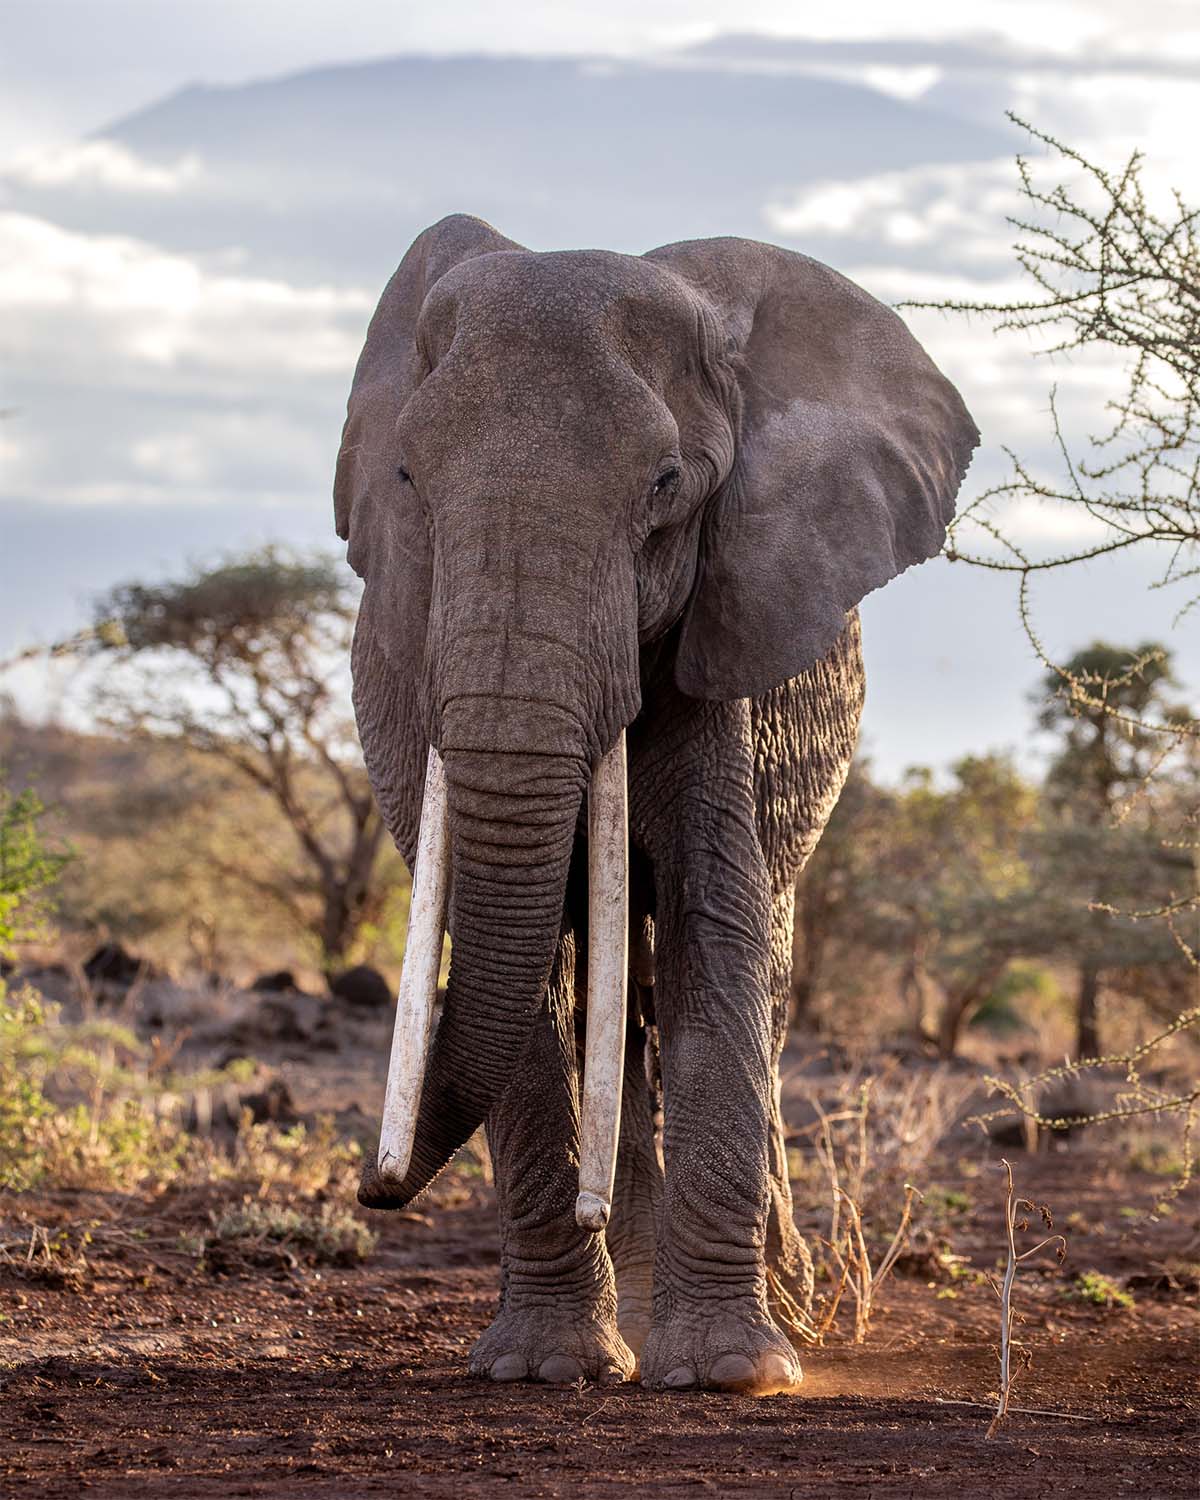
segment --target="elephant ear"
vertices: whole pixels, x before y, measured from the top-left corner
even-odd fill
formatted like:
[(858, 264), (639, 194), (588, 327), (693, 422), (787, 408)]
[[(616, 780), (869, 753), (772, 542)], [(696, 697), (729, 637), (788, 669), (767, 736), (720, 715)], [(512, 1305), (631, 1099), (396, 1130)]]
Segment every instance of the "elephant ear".
[(715, 699), (757, 696), (812, 666), (830, 650), (851, 611), (867, 593), (941, 549), (958, 490), (979, 436), (965, 405), (894, 312), (829, 268), (805, 255), (734, 238), (680, 243), (652, 251), (647, 257), (674, 270), (710, 302), (726, 342), (724, 353), (740, 395), (735, 462), (729, 477), (712, 499), (705, 519), (697, 581), (683, 622), (675, 670), (679, 687), (691, 696)]
[(522, 249), (478, 218), (453, 214), (424, 231), (413, 243), (384, 291), (370, 324), (353, 380), (334, 480), (336, 534), (348, 542), (347, 559), (366, 584), (358, 625), (382, 651), (390, 666), (411, 683), (418, 680), (423, 659), (431, 591), (432, 555), (425, 523), (417, 505), (402, 503), (396, 419), (425, 372), (415, 336), (420, 310), (431, 287), (454, 266), (480, 255)]

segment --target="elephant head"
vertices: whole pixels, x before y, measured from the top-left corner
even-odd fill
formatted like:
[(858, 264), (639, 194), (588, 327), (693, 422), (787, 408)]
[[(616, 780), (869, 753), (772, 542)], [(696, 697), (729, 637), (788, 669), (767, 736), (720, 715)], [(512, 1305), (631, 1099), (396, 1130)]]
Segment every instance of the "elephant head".
[(960, 398), (892, 312), (827, 267), (801, 255), (737, 238), (681, 243), (638, 257), (600, 252), (529, 253), (475, 218), (452, 216), (420, 235), (382, 295), (354, 378), (335, 484), (336, 526), (365, 585), (356, 643), (355, 695), (368, 765), (386, 817), (411, 864), (417, 839), (398, 787), (423, 769), (376, 727), (399, 702), (444, 771), (453, 953), (447, 1000), (428, 1061), (417, 1059), (420, 1104), (410, 1162), (400, 1178), (365, 1185), (365, 1201), (399, 1206), (425, 1185), (481, 1121), (516, 1066), (545, 988), (562, 926), (565, 889), (580, 807), (591, 775), (640, 710), (639, 647), (662, 640), (673, 650), (676, 684), (693, 698), (755, 697), (819, 661), (865, 593), (939, 550), (978, 433)]

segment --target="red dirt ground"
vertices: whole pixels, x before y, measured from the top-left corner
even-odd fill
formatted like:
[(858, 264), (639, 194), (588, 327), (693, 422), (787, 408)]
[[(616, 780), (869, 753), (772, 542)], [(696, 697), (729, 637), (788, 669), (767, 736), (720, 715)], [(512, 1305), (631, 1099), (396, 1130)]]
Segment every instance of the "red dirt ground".
[[(1195, 1209), (1179, 1206), (1169, 1222), (1130, 1229), (1100, 1224), (1106, 1204), (1149, 1201), (1153, 1183), (1114, 1199), (1102, 1156), (1079, 1148), (1063, 1155), (1019, 1158), (1021, 1189), (1083, 1214), (1065, 1271), (1026, 1269), (1018, 1297), (1034, 1359), (1013, 1400), (1055, 1415), (1014, 1415), (994, 1440), (985, 1439), (995, 1378), (996, 1298), (986, 1284), (968, 1277), (950, 1285), (916, 1263), (889, 1284), (865, 1347), (838, 1342), (807, 1352), (802, 1392), (769, 1398), (649, 1394), (638, 1389), (493, 1387), (466, 1376), (466, 1353), (494, 1305), (496, 1247), (489, 1191), (476, 1184), (460, 1207), (372, 1219), (381, 1244), (365, 1267), (341, 1270), (248, 1266), (217, 1277), (168, 1245), (204, 1208), (194, 1198), (160, 1199), (150, 1240), (89, 1250), (91, 1269), (80, 1285), (59, 1287), (0, 1275), (0, 1494), (6, 1497), (367, 1495), (585, 1497), (712, 1494), (781, 1497), (1005, 1497), (1051, 1495), (1194, 1497), (1200, 1489), (1196, 1447), (1198, 1336), (1194, 1294), (1166, 1277), (1156, 1286), (1153, 1264), (1196, 1251)], [(115, 1195), (57, 1193), (6, 1200), (6, 1230), (92, 1218), (119, 1223), (134, 1204)], [(1086, 1266), (1120, 1279), (1141, 1274), (1134, 1311), (1100, 1308), (1065, 1295), (1073, 1274)], [(999, 1206), (988, 1203), (948, 1231), (954, 1248), (985, 1268), (993, 1264)]]

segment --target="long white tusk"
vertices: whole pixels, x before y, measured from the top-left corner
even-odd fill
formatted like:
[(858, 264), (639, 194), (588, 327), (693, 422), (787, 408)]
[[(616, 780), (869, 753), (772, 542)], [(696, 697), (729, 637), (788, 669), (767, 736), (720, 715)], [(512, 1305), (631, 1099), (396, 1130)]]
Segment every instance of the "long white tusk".
[(576, 1221), (581, 1228), (600, 1232), (609, 1220), (613, 1196), (625, 1046), (628, 956), (628, 837), (625, 736), (624, 731), (596, 768), (589, 793), (589, 911), (586, 1046), (581, 1118), (581, 1146)]
[(449, 841), (445, 773), (439, 754), (431, 746), (428, 757), (405, 951), (396, 1011), (380, 1134), (378, 1173), (386, 1186), (398, 1187), (403, 1181), (410, 1163), (431, 1033), (445, 928), (449, 878)]

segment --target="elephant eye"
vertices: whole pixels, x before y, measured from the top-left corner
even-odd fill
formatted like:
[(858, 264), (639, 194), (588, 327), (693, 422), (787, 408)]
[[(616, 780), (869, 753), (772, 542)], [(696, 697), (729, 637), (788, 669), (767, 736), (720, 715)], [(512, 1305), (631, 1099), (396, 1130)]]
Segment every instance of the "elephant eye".
[(409, 472), (403, 465), (397, 467), (396, 473), (401, 483), (411, 483), (411, 476)]
[(657, 495), (663, 493), (674, 485), (680, 477), (680, 471), (678, 467), (671, 467), (659, 475), (652, 488), (652, 492)]

